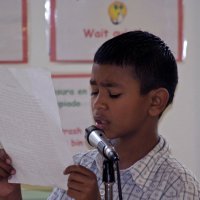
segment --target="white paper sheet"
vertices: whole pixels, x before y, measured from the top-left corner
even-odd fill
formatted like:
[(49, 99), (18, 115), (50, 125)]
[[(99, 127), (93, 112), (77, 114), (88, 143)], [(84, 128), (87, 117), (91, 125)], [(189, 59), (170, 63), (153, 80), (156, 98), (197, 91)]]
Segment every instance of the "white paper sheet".
[(67, 147), (68, 143), (62, 132), (61, 124), (58, 109), (57, 102), (51, 78), (51, 73), (44, 69), (21, 69), (10, 68), (6, 69), (0, 69), (0, 142), (12, 159), (13, 165), (18, 172), (11, 178), (10, 182), (44, 186), (57, 186), (66, 190), (67, 184), (67, 177), (63, 173), (64, 169), (70, 164), (72, 164), (72, 155), (68, 152)]

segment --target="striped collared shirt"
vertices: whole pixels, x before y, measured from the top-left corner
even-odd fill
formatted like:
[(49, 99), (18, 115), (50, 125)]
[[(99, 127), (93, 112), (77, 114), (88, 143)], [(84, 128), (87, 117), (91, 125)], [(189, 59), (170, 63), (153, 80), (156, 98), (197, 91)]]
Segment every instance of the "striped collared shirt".
[[(160, 140), (153, 150), (148, 153), (145, 157), (138, 161), (130, 167), (128, 169), (120, 170), (121, 183), (122, 193), (123, 200), (200, 200), (200, 188), (199, 184), (191, 173), (173, 157), (171, 157), (170, 153), (169, 148), (164, 138), (160, 135)], [(102, 181), (102, 173), (103, 159), (97, 150), (92, 150), (85, 153), (77, 154), (74, 158), (74, 162), (82, 165), (86, 167), (95, 173), (97, 177), (100, 193), (103, 200), (105, 195), (104, 184)], [(52, 193), (47, 200), (72, 200), (72, 198), (68, 197), (65, 191), (59, 188), (55, 188)], [(117, 183), (115, 182), (113, 186), (113, 200), (118, 200), (118, 194)]]

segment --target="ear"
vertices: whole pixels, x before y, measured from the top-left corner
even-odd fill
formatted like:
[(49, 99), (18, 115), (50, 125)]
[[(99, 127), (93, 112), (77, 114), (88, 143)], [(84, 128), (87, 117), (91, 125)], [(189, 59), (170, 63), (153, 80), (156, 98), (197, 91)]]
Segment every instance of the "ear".
[(169, 99), (169, 95), (168, 91), (164, 88), (159, 88), (154, 90), (153, 90), (149, 93), (150, 101), (149, 115), (155, 117), (160, 115), (165, 109), (167, 105)]

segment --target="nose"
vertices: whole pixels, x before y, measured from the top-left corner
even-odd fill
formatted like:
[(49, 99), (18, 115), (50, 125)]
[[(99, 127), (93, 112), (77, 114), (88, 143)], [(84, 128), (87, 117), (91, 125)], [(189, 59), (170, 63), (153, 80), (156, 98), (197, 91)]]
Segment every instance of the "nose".
[(105, 97), (101, 94), (100, 93), (95, 97), (93, 97), (91, 101), (92, 105), (92, 108), (97, 110), (106, 109), (108, 108), (108, 104)]

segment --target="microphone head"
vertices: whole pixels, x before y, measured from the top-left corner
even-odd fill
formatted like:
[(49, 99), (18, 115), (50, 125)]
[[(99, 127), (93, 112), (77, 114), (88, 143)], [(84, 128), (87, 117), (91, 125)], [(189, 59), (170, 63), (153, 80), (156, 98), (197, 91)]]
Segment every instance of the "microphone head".
[(109, 160), (115, 161), (119, 160), (117, 153), (115, 151), (114, 147), (112, 145), (104, 135), (104, 134), (103, 130), (100, 129), (93, 125), (85, 129), (85, 137), (87, 141), (89, 144), (90, 145), (98, 149), (98, 150), (103, 156)]
[(85, 129), (85, 138), (90, 145), (93, 146), (90, 142), (90, 139), (89, 138), (91, 133), (96, 130), (101, 130), (97, 128), (97, 127), (93, 125)]
[[(85, 129), (85, 137), (89, 145), (90, 145), (99, 149), (100, 147), (99, 145), (102, 143), (105, 144), (106, 145), (110, 145), (107, 141), (104, 135), (104, 134), (103, 130), (100, 129), (93, 125)], [(104, 145), (101, 147), (102, 148), (104, 148)]]

